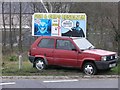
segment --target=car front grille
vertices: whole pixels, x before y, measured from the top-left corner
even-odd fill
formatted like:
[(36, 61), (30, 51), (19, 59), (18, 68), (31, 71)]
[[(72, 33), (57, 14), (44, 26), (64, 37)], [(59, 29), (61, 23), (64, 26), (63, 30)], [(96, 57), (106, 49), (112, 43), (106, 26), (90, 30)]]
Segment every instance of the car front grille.
[(115, 55), (109, 55), (111, 56), (107, 56), (107, 61), (114, 60), (115, 59)]

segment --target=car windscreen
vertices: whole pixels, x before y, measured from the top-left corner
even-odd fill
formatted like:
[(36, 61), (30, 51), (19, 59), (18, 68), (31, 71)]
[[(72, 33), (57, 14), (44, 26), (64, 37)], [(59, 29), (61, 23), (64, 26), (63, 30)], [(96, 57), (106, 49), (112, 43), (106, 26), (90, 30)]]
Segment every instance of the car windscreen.
[(91, 49), (96, 48), (85, 38), (73, 38), (73, 40), (80, 49), (83, 50)]

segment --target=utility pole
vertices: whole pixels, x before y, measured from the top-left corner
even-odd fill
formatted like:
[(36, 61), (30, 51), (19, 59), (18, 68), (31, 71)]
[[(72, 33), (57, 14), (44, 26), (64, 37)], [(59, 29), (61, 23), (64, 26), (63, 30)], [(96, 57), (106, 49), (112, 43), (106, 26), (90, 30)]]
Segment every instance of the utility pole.
[(22, 2), (18, 3), (20, 4), (20, 13), (19, 17), (20, 15), (19, 26), (19, 30), (20, 28), (19, 33), (19, 68), (21, 71), (22, 67), (22, 51), (23, 53), (22, 46), (22, 37), (21, 39), (22, 35)]
[(9, 13), (10, 13), (9, 16), (9, 25), (10, 31), (9, 35), (10, 45), (11, 50), (13, 51), (12, 39), (12, 35), (11, 24), (11, 1), (9, 4), (9, 10), (10, 8)]

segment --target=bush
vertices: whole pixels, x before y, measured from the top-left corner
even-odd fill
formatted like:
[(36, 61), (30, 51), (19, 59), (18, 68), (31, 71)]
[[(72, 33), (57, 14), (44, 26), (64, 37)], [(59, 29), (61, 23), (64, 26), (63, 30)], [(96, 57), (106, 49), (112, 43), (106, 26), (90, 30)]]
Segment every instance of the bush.
[(17, 56), (13, 55), (15, 56), (10, 56), (9, 59), (9, 61), (17, 61), (18, 60)]

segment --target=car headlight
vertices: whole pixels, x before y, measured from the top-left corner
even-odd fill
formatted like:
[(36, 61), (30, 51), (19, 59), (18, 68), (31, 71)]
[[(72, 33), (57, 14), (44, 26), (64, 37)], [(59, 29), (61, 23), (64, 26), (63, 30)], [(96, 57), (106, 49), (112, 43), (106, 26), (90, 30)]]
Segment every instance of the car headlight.
[(101, 60), (106, 61), (107, 60), (107, 56), (103, 56), (102, 55)]

